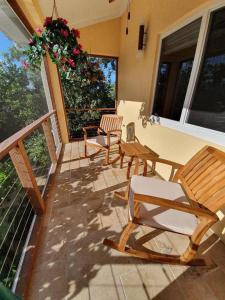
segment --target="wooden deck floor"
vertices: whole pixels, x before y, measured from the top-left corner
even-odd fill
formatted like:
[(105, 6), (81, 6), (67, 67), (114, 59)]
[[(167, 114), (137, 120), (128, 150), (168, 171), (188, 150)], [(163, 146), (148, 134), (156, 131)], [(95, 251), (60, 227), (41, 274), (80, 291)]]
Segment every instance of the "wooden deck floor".
[[(56, 176), (49, 192), (47, 212), (45, 217), (43, 238), (33, 275), (29, 299), (36, 300), (80, 299), (85, 300), (116, 300), (183, 299), (199, 300), (220, 299), (225, 299), (225, 245), (214, 235), (209, 233), (201, 247), (201, 251), (212, 257), (217, 265), (216, 269), (210, 270), (202, 268), (154, 264), (128, 257), (106, 247), (101, 243), (105, 237), (117, 239), (127, 221), (127, 212), (126, 203), (113, 199), (113, 191), (123, 189), (127, 186), (126, 175), (126, 168), (121, 170), (118, 165), (112, 166), (103, 166), (103, 157), (99, 156), (93, 161), (86, 159), (79, 159), (83, 152), (81, 141), (66, 145), (62, 160), (58, 167)], [(183, 249), (183, 245), (187, 242), (186, 238), (176, 234), (168, 233), (156, 234), (155, 238), (146, 244), (154, 249), (169, 253), (177, 253)], [(144, 233), (151, 232), (151, 229), (142, 227), (138, 229), (133, 239), (139, 237)]]

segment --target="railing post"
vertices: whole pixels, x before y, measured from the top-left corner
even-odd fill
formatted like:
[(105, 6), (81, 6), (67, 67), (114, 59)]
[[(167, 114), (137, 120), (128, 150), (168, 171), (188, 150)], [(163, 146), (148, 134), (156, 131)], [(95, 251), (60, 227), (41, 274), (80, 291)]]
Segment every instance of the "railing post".
[(29, 197), (30, 197), (30, 201), (35, 211), (38, 215), (42, 214), (44, 212), (45, 208), (44, 202), (42, 198), (37, 184), (36, 179), (31, 166), (29, 159), (22, 141), (18, 141), (18, 145), (9, 151), (10, 156), (15, 168), (21, 183), (23, 187), (27, 192)]
[(57, 162), (57, 159), (55, 147), (55, 144), (53, 136), (50, 125), (48, 119), (42, 123), (42, 127), (45, 135), (46, 140), (49, 153), (51, 160), (54, 166)]

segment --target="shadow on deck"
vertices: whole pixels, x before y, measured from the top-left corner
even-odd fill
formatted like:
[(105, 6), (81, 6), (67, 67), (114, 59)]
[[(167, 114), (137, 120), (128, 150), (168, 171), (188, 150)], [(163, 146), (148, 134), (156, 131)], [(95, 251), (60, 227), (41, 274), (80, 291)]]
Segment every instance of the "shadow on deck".
[[(29, 299), (55, 299), (110, 300), (125, 299), (129, 300), (168, 299), (225, 299), (225, 245), (214, 235), (209, 233), (201, 246), (201, 251), (212, 257), (217, 264), (217, 268), (210, 270), (202, 268), (154, 264), (129, 257), (103, 246), (102, 242), (105, 237), (117, 240), (127, 221), (127, 213), (126, 202), (112, 199), (114, 191), (123, 189), (127, 187), (126, 168), (120, 169), (118, 164), (111, 166), (103, 166), (104, 156), (98, 156), (95, 160), (79, 159), (83, 152), (82, 142), (66, 144), (61, 161), (57, 169), (56, 175), (50, 187), (47, 202), (47, 210), (44, 221), (44, 229), (40, 248), (33, 274)], [(145, 244), (154, 249), (169, 253), (177, 253), (182, 250), (186, 238), (177, 234), (153, 232), (148, 228), (141, 227), (135, 234), (133, 240), (149, 232), (154, 238)]]

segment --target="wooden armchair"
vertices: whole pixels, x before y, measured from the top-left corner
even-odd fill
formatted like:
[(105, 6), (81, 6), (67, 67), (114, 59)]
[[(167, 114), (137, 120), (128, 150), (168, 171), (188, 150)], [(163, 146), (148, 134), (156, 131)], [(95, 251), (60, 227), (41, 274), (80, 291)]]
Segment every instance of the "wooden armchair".
[[(169, 161), (158, 158), (154, 158), (155, 162), (168, 164), (177, 170), (171, 182), (158, 179), (139, 176), (133, 176), (130, 183), (129, 188), (128, 204), (129, 208), (129, 221), (120, 238), (119, 244), (105, 238), (104, 244), (119, 251), (124, 252), (130, 255), (155, 262), (186, 265), (207, 265), (207, 260), (203, 257), (195, 257), (200, 243), (204, 235), (210, 227), (218, 221), (216, 213), (218, 210), (225, 206), (225, 153), (210, 146), (206, 146), (200, 151), (183, 166)], [(188, 236), (190, 240), (189, 245), (184, 253), (180, 255), (170, 255), (156, 252), (146, 249), (146, 251), (141, 251), (131, 248), (126, 245), (131, 234), (137, 225), (143, 225)]]
[[(84, 134), (84, 149), (85, 157), (88, 157), (87, 148), (89, 146), (94, 148), (98, 150), (93, 154), (90, 156), (94, 156), (97, 154), (102, 151), (105, 151), (106, 155), (105, 156), (105, 160), (106, 164), (109, 164), (114, 162), (120, 158), (120, 155), (110, 162), (109, 158), (110, 148), (111, 146), (116, 144), (120, 145), (121, 139), (122, 130), (121, 129), (123, 118), (124, 117), (116, 115), (110, 114), (104, 114), (106, 115), (102, 115), (100, 126), (91, 126), (85, 127), (83, 128)], [(88, 130), (93, 129), (97, 127), (97, 133), (98, 135), (94, 137), (88, 138)]]

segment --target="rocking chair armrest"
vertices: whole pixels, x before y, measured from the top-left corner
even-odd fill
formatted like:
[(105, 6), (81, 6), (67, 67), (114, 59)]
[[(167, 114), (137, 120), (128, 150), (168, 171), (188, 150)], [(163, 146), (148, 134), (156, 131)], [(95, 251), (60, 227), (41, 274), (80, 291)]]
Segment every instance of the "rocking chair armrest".
[(195, 215), (201, 217), (203, 217), (217, 221), (218, 219), (217, 215), (214, 213), (210, 211), (205, 208), (197, 208), (190, 206), (190, 205), (175, 201), (173, 201), (166, 199), (158, 197), (151, 196), (140, 194), (134, 194), (134, 201), (141, 202), (149, 203), (155, 205), (177, 210)]
[(92, 125), (94, 126), (90, 125), (92, 126), (87, 126), (82, 128), (84, 132), (87, 132), (87, 130), (92, 129), (100, 128), (98, 126)]
[(171, 171), (169, 179), (169, 181), (177, 181), (177, 173), (174, 177), (175, 171), (175, 170), (179, 170), (178, 171), (182, 169), (184, 165), (168, 160), (160, 158), (157, 156), (150, 154), (152, 153), (146, 153), (148, 154), (144, 154), (138, 155), (138, 158), (146, 160), (151, 160), (154, 164), (158, 162), (159, 163), (165, 164), (171, 166)]
[(158, 162), (160, 163), (169, 165), (176, 169), (178, 169), (184, 166), (184, 165), (181, 164), (176, 162), (164, 159), (157, 157), (155, 157), (155, 156), (150, 159), (154, 162)]
[(112, 130), (108, 130), (107, 132), (107, 135), (115, 134), (116, 135), (121, 135), (122, 134), (122, 130), (120, 129), (116, 129)]
[(107, 132), (107, 145), (110, 146), (110, 140), (111, 134), (115, 133), (117, 135), (116, 133), (119, 133), (120, 137), (122, 133), (122, 130), (110, 130), (108, 131)]
[(99, 126), (97, 131), (98, 135), (107, 135), (107, 134), (104, 129), (103, 129), (100, 127)]
[(88, 133), (87, 134), (87, 130), (94, 129), (98, 128), (99, 127), (94, 125), (92, 126), (87, 126), (82, 128), (84, 133), (84, 140), (86, 141)]

